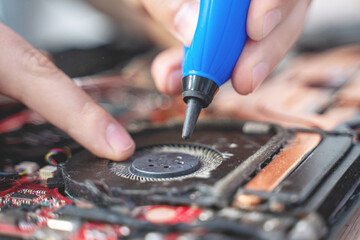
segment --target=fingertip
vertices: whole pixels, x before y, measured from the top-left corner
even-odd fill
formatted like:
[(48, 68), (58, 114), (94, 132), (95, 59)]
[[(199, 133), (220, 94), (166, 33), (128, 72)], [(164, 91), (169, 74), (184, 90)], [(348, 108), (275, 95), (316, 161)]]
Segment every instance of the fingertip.
[(88, 100), (74, 109), (69, 110), (72, 114), (62, 119), (61, 123), (63, 124), (62, 128), (78, 142), (95, 155), (99, 157), (118, 161), (125, 160), (132, 155), (135, 149), (135, 144), (133, 140), (127, 132), (125, 128), (120, 125), (110, 114), (86, 96), (84, 97)]
[[(240, 56), (240, 57), (234, 69), (232, 76), (232, 84), (235, 91), (242, 95), (247, 95), (251, 93), (253, 89), (252, 86), (252, 80), (251, 71), (252, 67), (248, 65), (246, 54), (245, 52), (244, 56)], [(248, 46), (245, 47), (248, 48)]]
[(232, 83), (233, 87), (235, 91), (241, 95), (247, 95), (251, 93), (252, 91), (252, 85), (248, 83), (252, 82), (246, 77), (242, 77), (241, 75), (242, 74), (234, 76), (233, 74)]
[(135, 144), (133, 145), (127, 149), (123, 149), (122, 151), (118, 151), (112, 155), (107, 158), (108, 159), (110, 159), (114, 161), (124, 161), (128, 159), (134, 154), (136, 145)]
[(169, 73), (167, 90), (167, 94), (171, 95), (175, 95), (180, 93), (182, 89), (182, 75), (183, 77), (182, 70), (180, 69), (176, 69)]
[(160, 53), (153, 61), (152, 65), (151, 66), (151, 73), (153, 77), (155, 84), (157, 88), (160, 92), (166, 92), (165, 77), (166, 79), (166, 69), (163, 68), (163, 53)]
[(179, 40), (184, 44), (188, 46), (191, 42), (196, 29), (197, 23), (200, 7), (200, 0), (167, 0), (139, 0), (143, 5), (151, 16), (164, 26)]
[(232, 79), (232, 83), (234, 88), (239, 94), (243, 95), (247, 95), (255, 91), (261, 84), (266, 78), (269, 74), (269, 66), (266, 62), (262, 61), (263, 62), (257, 63), (254, 67), (250, 66), (248, 67), (240, 66), (235, 68), (233, 74)]
[(261, 20), (259, 17), (253, 16), (250, 14), (248, 15), (247, 24), (247, 33), (249, 38), (256, 41), (260, 41), (262, 38), (262, 33)]
[(260, 11), (261, 9), (258, 4), (257, 1), (254, 1), (250, 3), (250, 6), (248, 11), (247, 24), (247, 33), (249, 38), (253, 40), (257, 41), (261, 40), (262, 36), (262, 14)]
[(122, 127), (117, 123), (111, 123), (107, 126), (106, 130), (106, 134), (105, 132), (107, 142), (111, 149), (111, 153), (105, 155), (108, 155), (107, 158), (117, 161), (121, 161), (125, 160), (131, 156), (134, 153), (135, 149), (135, 144), (133, 140), (123, 127)]
[(308, 5), (310, 0), (303, 1), (289, 0), (275, 0), (271, 1), (265, 0), (255, 0), (251, 2), (248, 13), (247, 26), (248, 37), (256, 41), (260, 41), (268, 36), (280, 25), (285, 21), (287, 21), (288, 17), (294, 10), (297, 4), (301, 2)]
[(252, 70), (252, 92), (256, 90), (258, 88), (268, 75), (269, 73), (269, 65), (265, 62), (259, 62)]
[(182, 77), (182, 69), (181, 71), (183, 51), (182, 48), (176, 48), (174, 49), (170, 49), (163, 52), (158, 55), (155, 59), (152, 65), (151, 69), (154, 80), (157, 87), (160, 91), (166, 94), (172, 95), (177, 94), (181, 91), (182, 85), (181, 81)]
[(176, 14), (174, 18), (174, 27), (176, 34), (175, 34), (178, 39), (183, 42), (186, 46), (190, 46), (192, 40), (196, 29), (198, 18), (200, 6), (200, 3), (196, 1), (191, 1), (187, 2), (184, 2), (179, 10)]
[(248, 35), (252, 40), (259, 41), (263, 39), (267, 36), (281, 23), (282, 19), (282, 13), (280, 9), (276, 8), (271, 10), (267, 12), (262, 16), (251, 16), (251, 14), (248, 18), (247, 27), (247, 31)]
[(280, 24), (282, 18), (282, 14), (280, 9), (274, 9), (267, 12), (264, 17), (262, 31), (262, 35), (261, 39), (262, 39), (269, 35), (272, 31), (274, 29)]

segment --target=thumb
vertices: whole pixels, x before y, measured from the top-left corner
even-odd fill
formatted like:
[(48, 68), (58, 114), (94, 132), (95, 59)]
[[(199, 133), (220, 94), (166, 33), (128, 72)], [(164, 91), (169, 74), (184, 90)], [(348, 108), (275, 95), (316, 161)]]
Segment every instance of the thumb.
[(200, 5), (199, 0), (141, 0), (142, 3), (152, 17), (163, 25), (176, 37), (184, 44), (188, 47), (190, 45), (195, 31), (198, 18)]

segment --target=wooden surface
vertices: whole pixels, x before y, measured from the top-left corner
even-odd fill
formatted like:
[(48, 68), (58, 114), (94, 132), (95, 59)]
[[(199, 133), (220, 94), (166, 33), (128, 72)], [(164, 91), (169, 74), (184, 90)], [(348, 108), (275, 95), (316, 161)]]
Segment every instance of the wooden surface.
[(357, 211), (351, 216), (349, 220), (337, 235), (338, 236), (334, 239), (343, 240), (360, 240), (360, 207), (358, 207)]

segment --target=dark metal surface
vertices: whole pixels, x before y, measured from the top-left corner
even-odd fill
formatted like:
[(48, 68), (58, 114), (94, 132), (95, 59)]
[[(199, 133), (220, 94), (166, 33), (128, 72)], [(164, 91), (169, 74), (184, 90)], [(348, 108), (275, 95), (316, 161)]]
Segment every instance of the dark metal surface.
[[(37, 162), (41, 166), (46, 164), (42, 157), (52, 148), (60, 148), (67, 146), (75, 153), (82, 148), (82, 147), (61, 130), (49, 124), (38, 125), (26, 124), (18, 130), (3, 134), (0, 137), (0, 168), (7, 164), (12, 164), (14, 165), (24, 160)], [(66, 160), (66, 158), (56, 160), (60, 162)]]
[[(301, 211), (306, 212), (310, 212), (319, 209), (320, 214), (326, 219), (331, 218), (335, 219), (335, 215), (338, 214), (341, 209), (346, 203), (352, 195), (350, 194), (345, 194), (348, 192), (352, 192), (359, 186), (359, 182), (355, 179), (360, 179), (360, 145), (355, 145), (351, 150), (344, 160), (337, 166), (336, 170), (332, 171), (323, 183), (318, 187), (317, 192), (311, 195), (311, 199), (307, 202), (306, 207), (301, 209)], [(330, 209), (335, 209), (335, 211), (330, 211)], [(340, 178), (343, 181), (339, 181)]]
[[(145, 129), (133, 134), (136, 143), (139, 149), (157, 144), (174, 146), (177, 152), (180, 146), (186, 147), (183, 151), (193, 152), (206, 159), (217, 159), (202, 165), (199, 170), (187, 176), (168, 180), (141, 178), (133, 174), (127, 175), (126, 167), (131, 165), (131, 159), (120, 163), (115, 163), (105, 159), (100, 159), (88, 152), (84, 151), (76, 155), (62, 167), (66, 188), (70, 195), (84, 197), (92, 199), (106, 195), (114, 197), (121, 195), (142, 196), (142, 201), (148, 201), (167, 195), (174, 200), (176, 196), (181, 196), (181, 200), (177, 199), (176, 201), (186, 201), (184, 193), (192, 193), (197, 192), (197, 198), (201, 199), (209, 195), (213, 198), (207, 200), (209, 204), (221, 204), (220, 199), (230, 201), (229, 197), (237, 188), (241, 184), (248, 180), (249, 176), (267, 159), (277, 152), (282, 145), (289, 137), (281, 128), (272, 125), (248, 122), (220, 121), (199, 123), (198, 129), (194, 135), (192, 144), (186, 143), (180, 138), (181, 124), (177, 124), (166, 127), (153, 127)], [(94, 196), (94, 186), (103, 193), (100, 195)], [(257, 129), (264, 129), (265, 125), (269, 131), (258, 133)], [(247, 133), (243, 133), (243, 129), (247, 129)], [(209, 153), (211, 157), (205, 157)], [(194, 197), (191, 201), (197, 201)]]
[(352, 138), (348, 136), (333, 136), (329, 135), (324, 139), (313, 153), (286, 179), (273, 191), (288, 195), (286, 196), (287, 200), (298, 204), (304, 201), (318, 185), (329, 172), (345, 155), (352, 145)]
[[(151, 145), (138, 149), (131, 158), (123, 162), (119, 162), (109, 161), (108, 166), (110, 171), (120, 177), (136, 181), (147, 182), (160, 182), (180, 180), (183, 181), (184, 179), (191, 178), (202, 175), (217, 168), (224, 160), (221, 153), (205, 146), (194, 144), (162, 144), (160, 145)], [(148, 171), (142, 166), (140, 171), (139, 161), (148, 167), (145, 167), (151, 169), (152, 173)], [(183, 156), (189, 160), (188, 164), (180, 160)], [(156, 155), (156, 157), (149, 159), (148, 155)], [(171, 165), (175, 165), (175, 170), (171, 171)], [(134, 169), (134, 165), (136, 165), (136, 169)]]
[[(342, 221), (350, 211), (349, 207), (355, 205), (359, 195), (359, 161), (360, 149), (353, 135), (342, 132), (338, 133), (313, 130), (293, 129), (287, 131), (273, 125), (253, 122), (237, 122), (220, 120), (200, 123), (191, 144), (179, 139), (180, 124), (142, 129), (132, 135), (139, 147), (133, 158), (119, 163), (97, 158), (85, 151), (78, 154), (60, 168), (66, 184), (66, 191), (72, 196), (85, 198), (99, 204), (117, 202), (137, 204), (196, 204), (203, 207), (218, 207), (222, 209), (231, 206), (236, 190), (243, 191), (242, 187), (267, 166), (277, 156), (287, 148), (298, 132), (306, 132), (322, 135), (322, 141), (311, 151), (304, 151), (304, 157), (288, 176), (271, 192), (254, 191), (245, 193), (258, 196), (260, 200), (257, 206), (253, 206), (260, 214), (267, 213), (272, 214), (275, 218), (284, 214), (297, 220), (292, 225), (291, 236), (295, 239), (302, 235), (302, 226), (307, 225), (307, 233), (312, 235), (315, 239), (325, 236), (327, 231), (340, 226)], [(162, 153), (166, 152), (164, 161), (159, 160), (159, 169), (167, 164), (174, 164), (178, 155), (193, 161), (192, 155), (199, 158), (200, 168), (194, 172), (179, 176), (157, 178), (152, 175), (145, 176), (133, 171), (134, 166), (143, 171), (149, 169), (141, 163), (148, 163), (149, 158), (160, 159), (159, 149)], [(209, 170), (202, 170), (205, 166)], [(97, 169), (95, 176), (93, 169)], [(204, 158), (207, 152), (209, 157)]]
[(165, 152), (167, 151), (157, 152), (147, 151), (147, 152), (131, 157), (134, 159), (131, 165), (130, 171), (136, 175), (141, 177), (158, 178), (166, 178), (183, 176), (194, 172), (200, 168), (200, 161), (196, 156), (184, 153), (178, 152)]
[(135, 57), (145, 53), (150, 50), (149, 46), (139, 46), (139, 48), (130, 49), (127, 47), (122, 48), (115, 44), (109, 44), (93, 49), (74, 49), (58, 53), (53, 54), (52, 57), (57, 67), (59, 68), (71, 77), (77, 77), (86, 76), (114, 69), (114, 67), (122, 67)]

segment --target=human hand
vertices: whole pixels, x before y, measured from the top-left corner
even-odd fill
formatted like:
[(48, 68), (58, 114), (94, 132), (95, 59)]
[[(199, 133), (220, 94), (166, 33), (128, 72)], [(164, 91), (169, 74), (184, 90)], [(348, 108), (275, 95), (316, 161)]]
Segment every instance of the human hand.
[(12, 30), (0, 22), (0, 34), (1, 38), (0, 53), (0, 93), (4, 94), (22, 102), (40, 114), (52, 123), (66, 132), (77, 141), (97, 156), (117, 160), (123, 160), (129, 157), (134, 151), (135, 144), (126, 131), (115, 119), (96, 103), (83, 91), (78, 87), (45, 56), (34, 48)]
[[(235, 67), (232, 76), (232, 83), (235, 90), (241, 94), (248, 94), (255, 90), (262, 82), (274, 69), (292, 46), (300, 35), (306, 12), (311, 0), (251, 0), (247, 21), (247, 31), (249, 38)], [(189, 46), (195, 31), (199, 9), (199, 0), (139, 0), (148, 11), (156, 20), (162, 24), (185, 45)], [(172, 48), (161, 53), (155, 60), (152, 67), (152, 72), (156, 83), (160, 91), (169, 94), (176, 94), (181, 92), (182, 86), (181, 80), (182, 76), (181, 69), (183, 53), (183, 48)]]

